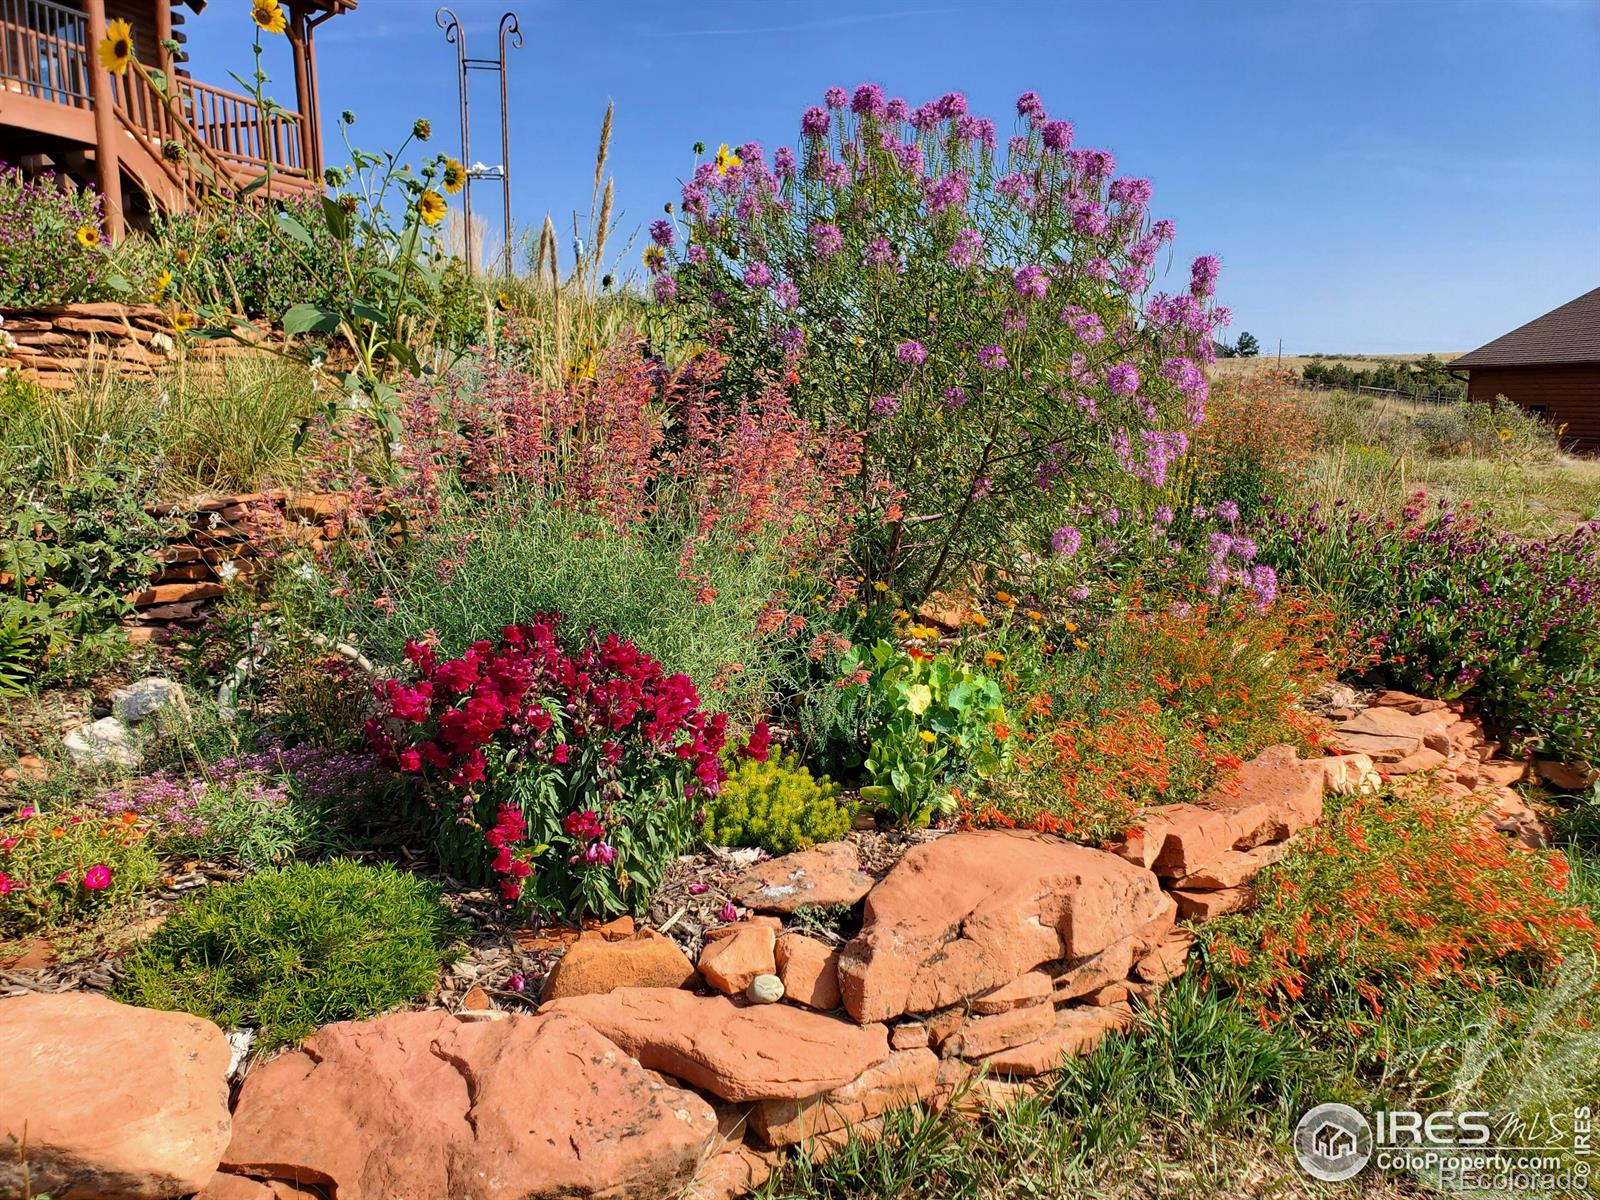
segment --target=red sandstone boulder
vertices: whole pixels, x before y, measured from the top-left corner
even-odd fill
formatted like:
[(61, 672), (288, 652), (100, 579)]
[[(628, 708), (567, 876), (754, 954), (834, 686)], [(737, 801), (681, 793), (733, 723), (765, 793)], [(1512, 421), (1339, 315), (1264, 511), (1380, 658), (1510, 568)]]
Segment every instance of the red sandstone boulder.
[(1192, 931), (1185, 929), (1173, 929), (1149, 952), (1134, 963), (1131, 974), (1145, 983), (1160, 984), (1182, 975), (1187, 969), (1189, 953), (1196, 939)]
[(32, 994), (0, 1002), (0, 1195), (22, 1195), (22, 1174), (18, 1153), (25, 1132), (31, 1192), (61, 1200), (153, 1200), (200, 1191), (211, 1179), (229, 1139), (228, 1086), (229, 1046), (221, 1030), (211, 1022), (182, 1013), (160, 1012), (123, 1005), (96, 994)]
[(837, 950), (814, 938), (789, 931), (778, 938), (775, 947), (777, 970), (783, 984), (786, 999), (820, 1011), (830, 1011), (838, 1007), (840, 998), (837, 970), (839, 955)]
[(1264, 868), (1282, 860), (1292, 846), (1288, 840), (1266, 844), (1242, 851), (1229, 850), (1201, 870), (1173, 882), (1173, 887), (1190, 890), (1213, 890), (1238, 887), (1250, 881)]
[(1197, 870), (1231, 848), (1239, 837), (1239, 824), (1230, 813), (1186, 803), (1177, 803), (1151, 807), (1140, 814), (1140, 826), (1121, 842), (1108, 848), (1119, 856), (1164, 876), (1178, 876)]
[[(1326, 776), (1320, 760), (1299, 760), (1292, 746), (1280, 745), (1267, 748), (1240, 768), (1235, 777), (1209, 792), (1204, 802), (1207, 807), (1227, 813), (1235, 824), (1236, 836), (1229, 849), (1243, 850), (1289, 837), (1321, 820)], [(1187, 874), (1211, 864), (1201, 861), (1186, 871), (1171, 874)], [(1157, 873), (1167, 874), (1158, 861)]]
[(1202, 921), (1247, 908), (1255, 901), (1254, 891), (1248, 886), (1212, 890), (1173, 890), (1171, 894), (1177, 903), (1180, 917), (1186, 920)]
[(1169, 907), (1153, 875), (1109, 853), (1041, 835), (1012, 832), (970, 832), (949, 835), (911, 849), (867, 897), (863, 930), (840, 954), (839, 979), (845, 1007), (859, 1022), (883, 1021), (907, 1012), (930, 1012), (1005, 985), (1044, 962), (1094, 954), (1145, 926)]
[(690, 987), (698, 982), (699, 974), (682, 951), (668, 938), (653, 930), (642, 930), (623, 940), (609, 940), (603, 935), (585, 935), (575, 942), (551, 970), (544, 983), (543, 999), (548, 1000), (577, 995), (606, 993), (620, 987)]
[(703, 1099), (655, 1079), (587, 1024), (564, 1014), (515, 1015), (493, 1023), (463, 1023), (441, 1012), (415, 1012), (327, 1026), (308, 1039), (304, 1049), (276, 1058), (248, 1075), (236, 1106), (233, 1139), (223, 1159), (227, 1171), (324, 1189), (344, 1200), (392, 1200), (396, 1197), (458, 1197), (485, 1200), (592, 1197), (654, 1199), (687, 1185), (717, 1130), (715, 1113)]
[(970, 1003), (971, 1011), (979, 1015), (993, 1015), (1006, 1012), (1016, 1008), (1045, 1003), (1052, 997), (1051, 977), (1043, 971), (1030, 972), (999, 988), (974, 998)]
[(770, 1147), (781, 1147), (849, 1127), (892, 1109), (907, 1107), (932, 1097), (938, 1082), (939, 1058), (928, 1049), (913, 1049), (892, 1053), (889, 1058), (846, 1084), (807, 1099), (763, 1100), (751, 1106), (750, 1125), (755, 1134)]
[(864, 1026), (783, 1004), (745, 1006), (724, 997), (698, 997), (680, 990), (622, 988), (603, 996), (570, 997), (547, 1004), (539, 1011), (571, 1014), (586, 1021), (650, 1069), (662, 1071), (730, 1101), (810, 1097), (851, 1081), (889, 1056), (887, 1031), (881, 1024)]
[(699, 971), (709, 985), (727, 995), (741, 995), (759, 975), (776, 975), (775, 946), (775, 929), (764, 923), (742, 922), (731, 927), (731, 932), (705, 944), (699, 960)]
[(734, 884), (733, 895), (739, 903), (759, 911), (790, 913), (802, 906), (853, 905), (869, 892), (874, 882), (872, 876), (862, 871), (856, 847), (848, 842), (833, 842), (780, 857), (758, 865)]
[(995, 1053), (984, 1060), (990, 1072), (998, 1076), (1033, 1077), (1059, 1068), (1067, 1057), (1088, 1054), (1110, 1033), (1131, 1028), (1133, 1020), (1131, 1009), (1127, 1004), (1112, 1004), (1104, 1007), (1070, 1006), (1056, 1010), (1052, 1029), (1036, 1040)]
[(1055, 1009), (1049, 1004), (1037, 1004), (1009, 1010), (995, 1015), (971, 1017), (941, 1048), (941, 1053), (973, 1060), (1037, 1039), (1053, 1029), (1055, 1022)]

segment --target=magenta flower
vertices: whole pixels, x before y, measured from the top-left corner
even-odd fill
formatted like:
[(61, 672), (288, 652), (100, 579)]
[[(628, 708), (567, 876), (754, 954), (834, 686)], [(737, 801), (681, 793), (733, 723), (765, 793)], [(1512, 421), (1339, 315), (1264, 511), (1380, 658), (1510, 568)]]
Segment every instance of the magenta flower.
[(816, 106), (809, 108), (803, 113), (801, 127), (803, 135), (819, 138), (827, 135), (831, 120), (830, 116), (826, 109)]
[(510, 990), (520, 994), (525, 990), (526, 984), (526, 980), (522, 973), (518, 972), (514, 972), (506, 979), (506, 987)]
[(886, 107), (885, 95), (881, 86), (875, 83), (864, 83), (856, 88), (851, 101), (851, 108), (857, 115), (878, 117), (882, 115)]
[(978, 361), (980, 366), (988, 370), (1002, 370), (1010, 365), (1002, 347), (997, 344), (987, 344), (978, 351)]
[(687, 890), (691, 895), (702, 895), (709, 891), (709, 885), (701, 882), (696, 882), (688, 885)]
[(843, 109), (849, 101), (848, 93), (841, 87), (836, 86), (828, 88), (824, 95), (824, 101), (829, 108), (836, 109)]
[(671, 222), (665, 219), (658, 219), (650, 225), (650, 234), (652, 242), (656, 245), (665, 248), (673, 246), (676, 236), (674, 228)]
[(1140, 378), (1137, 368), (1131, 364), (1121, 363), (1108, 368), (1106, 375), (1106, 384), (1109, 390), (1119, 395), (1130, 396), (1137, 392), (1140, 382)]
[(1042, 299), (1046, 293), (1049, 281), (1042, 268), (1036, 265), (1030, 264), (1017, 268), (1013, 273), (1013, 284), (1018, 295), (1025, 298)]
[(770, 268), (764, 263), (757, 261), (748, 264), (743, 273), (743, 280), (746, 286), (753, 288), (766, 288), (772, 283), (773, 278)]
[(820, 259), (827, 260), (843, 248), (843, 236), (838, 226), (830, 223), (813, 223), (810, 229), (812, 247)]
[(724, 903), (718, 914), (718, 919), (725, 923), (731, 923), (736, 922), (739, 918), (738, 910), (731, 900)]
[(871, 403), (871, 413), (876, 416), (890, 416), (898, 411), (900, 404), (899, 398), (892, 394), (877, 396)]
[(1081, 547), (1082, 536), (1079, 530), (1070, 526), (1061, 526), (1054, 531), (1051, 538), (1051, 547), (1054, 553), (1067, 557), (1075, 555)]
[(966, 228), (957, 233), (947, 257), (951, 265), (959, 269), (965, 269), (974, 265), (981, 255), (983, 246), (983, 237), (976, 229)]
[(1074, 133), (1074, 129), (1070, 122), (1063, 120), (1052, 120), (1045, 123), (1042, 135), (1044, 146), (1050, 149), (1060, 151), (1065, 150), (1070, 146)]
[(96, 864), (90, 868), (83, 877), (82, 884), (85, 889), (93, 891), (102, 890), (109, 887), (112, 881), (112, 872), (108, 867), (102, 864)]
[(924, 363), (927, 357), (927, 350), (920, 341), (910, 340), (898, 344), (896, 348), (896, 357), (903, 363), (914, 366), (919, 366)]

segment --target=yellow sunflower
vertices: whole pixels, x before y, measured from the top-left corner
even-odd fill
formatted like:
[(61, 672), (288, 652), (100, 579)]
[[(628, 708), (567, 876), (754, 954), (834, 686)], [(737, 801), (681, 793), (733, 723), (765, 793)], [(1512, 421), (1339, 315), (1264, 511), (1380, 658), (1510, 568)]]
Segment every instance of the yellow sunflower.
[(716, 170), (721, 175), (726, 175), (729, 170), (741, 166), (741, 159), (724, 143), (719, 146), (715, 159)]
[(133, 58), (133, 45), (131, 24), (125, 19), (118, 19), (109, 23), (106, 34), (99, 46), (98, 52), (99, 62), (103, 68), (118, 76), (125, 75)]
[(429, 226), (437, 225), (445, 216), (447, 212), (447, 203), (439, 193), (431, 189), (425, 189), (417, 202), (419, 215), (424, 223)]
[(174, 330), (180, 333), (185, 333), (193, 329), (196, 323), (196, 316), (191, 312), (180, 310), (172, 318), (172, 323)]
[(496, 306), (499, 311), (503, 312), (507, 312), (511, 311), (512, 305), (512, 300), (508, 293), (504, 291), (498, 291), (496, 298)]
[(467, 171), (461, 162), (453, 158), (446, 158), (443, 169), (442, 182), (445, 192), (453, 195), (461, 191), (467, 181)]
[(279, 0), (252, 0), (252, 18), (257, 26), (264, 31), (275, 34), (284, 34), (286, 30), (286, 17), (280, 6)]
[(665, 254), (663, 249), (655, 244), (651, 244), (646, 247), (642, 255), (645, 266), (653, 272), (658, 272), (664, 268), (665, 262)]
[(163, 270), (156, 279), (150, 295), (151, 303), (159, 302), (171, 285), (173, 280), (170, 270)]
[(93, 225), (82, 225), (76, 231), (76, 239), (79, 245), (86, 249), (95, 249), (100, 245), (98, 232)]

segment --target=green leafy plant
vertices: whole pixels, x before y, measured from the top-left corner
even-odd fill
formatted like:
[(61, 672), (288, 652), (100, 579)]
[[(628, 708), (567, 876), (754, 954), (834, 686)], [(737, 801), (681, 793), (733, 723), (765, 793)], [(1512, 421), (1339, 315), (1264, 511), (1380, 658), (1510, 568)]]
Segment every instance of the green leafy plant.
[(147, 828), (136, 819), (109, 818), (85, 808), (42, 812), (30, 803), (0, 823), (0, 934), (10, 937), (67, 926), (102, 913), (124, 909), (157, 879), (157, 858), (147, 842)]
[(865, 717), (867, 749), (863, 765), (872, 783), (860, 791), (864, 802), (880, 805), (898, 820), (910, 824), (926, 824), (934, 812), (953, 812), (948, 785), (967, 777), (985, 778), (998, 771), (1006, 757), (1003, 737), (1007, 716), (999, 683), (944, 653), (930, 655), (919, 649), (902, 649), (884, 639), (868, 647), (853, 647), (841, 660), (841, 676), (854, 680), (864, 671), (868, 678), (845, 687), (846, 699), (860, 702)]
[(214, 889), (172, 917), (151, 937), (128, 955), (115, 995), (126, 1002), (157, 1009), (186, 1011), (212, 1020), (224, 1028), (256, 1026), (264, 1048), (298, 1040), (326, 1022), (367, 1017), (427, 994), (451, 955), (458, 924), (439, 900), (439, 887), (386, 864), (376, 868), (338, 859), (318, 866), (298, 864)]
[(707, 803), (703, 837), (709, 844), (759, 847), (777, 855), (838, 839), (851, 829), (853, 814), (851, 807), (837, 802), (837, 788), (828, 777), (814, 778), (793, 754), (771, 756), (767, 761), (744, 760), (730, 772), (718, 794)]

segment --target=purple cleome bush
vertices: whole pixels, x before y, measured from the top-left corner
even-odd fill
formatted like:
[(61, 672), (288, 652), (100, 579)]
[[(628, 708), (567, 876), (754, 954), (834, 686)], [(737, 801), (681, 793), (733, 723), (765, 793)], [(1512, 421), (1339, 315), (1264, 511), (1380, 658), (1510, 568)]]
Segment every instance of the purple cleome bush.
[[(754, 143), (700, 165), (682, 186), (679, 232), (652, 234), (657, 246), (682, 246), (656, 268), (685, 325), (729, 356), (728, 385), (753, 392), (763, 379), (792, 375), (795, 402), (808, 416), (865, 431), (871, 474), (866, 481), (869, 524), (857, 547), (865, 570), (909, 596), (926, 595), (974, 560), (1018, 570), (1017, 545), (1061, 570), (1063, 556), (1050, 554), (1053, 532), (1071, 521), (1091, 543), (1105, 533), (1079, 518), (1114, 507), (1141, 514), (1147, 542), (1169, 559), (1181, 537), (1197, 548), (1219, 523), (1165, 522), (1158, 530), (1148, 515), (1171, 504), (1168, 481), (1193, 426), (1203, 420), (1213, 333), (1229, 316), (1213, 302), (1217, 259), (1199, 258), (1176, 294), (1151, 290), (1159, 256), (1173, 237), (1173, 222), (1150, 218), (1150, 181), (1118, 175), (1110, 153), (1076, 146), (1071, 124), (1051, 118), (1033, 92), (1019, 98), (1017, 132), (1001, 151), (993, 122), (970, 113), (959, 92), (914, 108), (867, 82), (849, 93), (837, 88), (801, 117), (799, 145), (767, 157)], [(1231, 553), (1224, 562), (1228, 582), (1268, 594), (1247, 560)]]

